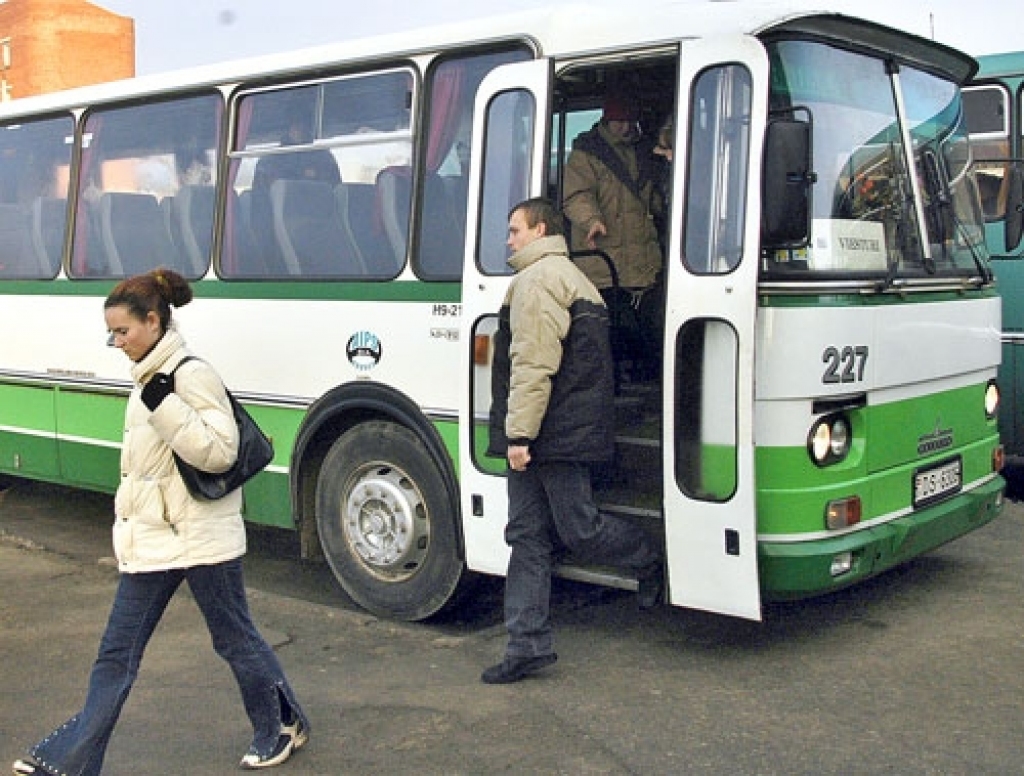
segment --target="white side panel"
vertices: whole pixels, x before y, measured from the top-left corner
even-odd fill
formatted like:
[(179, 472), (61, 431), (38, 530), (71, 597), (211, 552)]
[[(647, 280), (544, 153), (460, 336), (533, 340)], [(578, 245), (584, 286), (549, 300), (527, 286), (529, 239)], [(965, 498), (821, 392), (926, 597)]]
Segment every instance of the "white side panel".
[[(449, 303), (415, 302), (224, 299), (199, 297), (172, 313), (190, 349), (212, 363), (236, 393), (302, 403), (312, 401), (334, 386), (356, 380), (381, 381), (412, 397), (425, 411), (455, 417), (457, 395), (458, 331), (458, 305)], [(67, 296), (8, 296), (0, 308), (0, 329), (7, 333), (0, 345), (0, 370), (45, 377), (128, 382), (130, 364), (121, 352), (105, 345), (107, 334), (103, 316), (103, 297)]]

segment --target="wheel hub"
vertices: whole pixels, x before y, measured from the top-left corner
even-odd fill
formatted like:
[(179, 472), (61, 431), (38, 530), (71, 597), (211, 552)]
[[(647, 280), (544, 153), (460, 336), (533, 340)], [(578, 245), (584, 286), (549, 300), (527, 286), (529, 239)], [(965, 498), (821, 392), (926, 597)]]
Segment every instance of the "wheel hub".
[(343, 521), (345, 538), (353, 552), (373, 574), (391, 581), (401, 580), (414, 574), (426, 558), (429, 534), (423, 498), (409, 478), (396, 468), (379, 464), (362, 467), (346, 500)]

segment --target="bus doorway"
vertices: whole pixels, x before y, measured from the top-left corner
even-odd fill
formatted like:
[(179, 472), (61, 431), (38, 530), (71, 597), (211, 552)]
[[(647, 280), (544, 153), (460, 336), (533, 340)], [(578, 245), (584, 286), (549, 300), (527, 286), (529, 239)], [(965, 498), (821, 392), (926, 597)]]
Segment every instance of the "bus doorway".
[[(666, 295), (662, 376), (644, 390), (620, 385), (616, 398), (617, 458), (613, 469), (595, 472), (594, 488), (602, 510), (626, 516), (665, 545), (670, 603), (755, 619), (760, 618), (753, 483), (752, 416), (752, 344), (757, 264), (757, 224), (744, 221), (756, 174), (760, 142), (753, 141), (750, 125), (754, 96), (767, 82), (767, 61), (757, 45), (732, 44), (724, 55), (718, 45), (695, 48), (679, 71), (677, 56), (655, 51), (646, 61), (645, 82), (658, 97), (648, 118), (651, 135), (670, 117), (678, 128), (675, 174), (667, 177), (664, 242)], [(478, 94), (474, 137), (484, 139), (473, 151), (462, 317), (463, 375), (460, 458), (467, 566), (480, 572), (504, 574), (509, 555), (502, 536), (508, 512), (503, 459), (486, 456), (490, 391), (491, 337), (510, 277), (505, 240), (509, 208), (530, 196), (546, 196), (561, 203), (562, 177), (574, 137), (599, 119), (605, 81), (614, 70), (607, 62), (583, 64), (563, 71), (555, 82), (547, 64), (535, 62), (506, 66), (490, 75)], [(575, 564), (571, 558), (558, 571), (563, 576), (635, 590), (636, 582), (620, 570)], [(554, 117), (549, 130), (542, 124), (550, 101)], [(700, 259), (684, 263), (684, 246)], [(686, 196), (703, 198), (688, 212)], [(685, 220), (695, 235), (689, 241), (681, 227)], [(677, 108), (676, 95), (696, 95)], [(689, 192), (686, 180), (706, 188)], [(695, 161), (689, 165), (686, 142)], [(697, 131), (683, 129), (694, 121)], [(711, 171), (720, 177), (703, 180)]]

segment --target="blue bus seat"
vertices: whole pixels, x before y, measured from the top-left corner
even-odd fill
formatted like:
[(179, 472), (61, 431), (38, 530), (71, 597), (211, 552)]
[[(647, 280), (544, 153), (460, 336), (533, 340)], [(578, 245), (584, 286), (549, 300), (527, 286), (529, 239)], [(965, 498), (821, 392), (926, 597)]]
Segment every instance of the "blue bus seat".
[(213, 236), (215, 197), (215, 191), (212, 185), (195, 184), (182, 186), (173, 199), (171, 205), (171, 221), (177, 247), (193, 276), (199, 277), (205, 274), (211, 255)]
[(183, 265), (173, 244), (158, 202), (152, 195), (139, 193), (107, 192), (100, 198), (100, 219), (101, 239), (110, 272), (115, 275), (131, 276), (161, 266), (191, 274)]
[(32, 221), (32, 237), (33, 247), (44, 276), (51, 277), (55, 275), (61, 263), (67, 218), (67, 200), (63, 198), (38, 197), (33, 201), (31, 217)]
[(40, 267), (33, 249), (30, 232), (30, 214), (21, 204), (7, 203), (0, 203), (0, 277), (15, 278), (31, 278), (40, 276)]
[(364, 261), (368, 276), (378, 278), (391, 278), (397, 275), (401, 268), (401, 262), (397, 260), (385, 236), (384, 231), (376, 214), (376, 192), (373, 184), (363, 183), (340, 183), (335, 188), (336, 202), (339, 216), (343, 225), (357, 245)]
[(288, 274), (300, 276), (323, 277), (360, 277), (366, 274), (362, 258), (355, 242), (343, 228), (337, 213), (336, 195), (333, 184), (319, 181), (282, 179), (273, 182), (270, 187), (270, 196), (274, 234)]

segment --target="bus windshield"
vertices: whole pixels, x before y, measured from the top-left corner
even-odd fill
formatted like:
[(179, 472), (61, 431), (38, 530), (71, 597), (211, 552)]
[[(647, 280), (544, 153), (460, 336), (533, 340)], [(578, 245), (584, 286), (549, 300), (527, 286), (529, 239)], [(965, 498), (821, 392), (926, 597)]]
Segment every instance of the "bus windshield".
[[(769, 47), (772, 69), (772, 110), (778, 114), (807, 115), (812, 123), (812, 216), (810, 239), (805, 247), (772, 252), (765, 264), (766, 274), (804, 270), (831, 279), (837, 276), (880, 276), (891, 280), (951, 276), (986, 276), (983, 231), (960, 97), (955, 83), (905, 65), (892, 70), (883, 59), (807, 41), (779, 40)], [(914, 158), (908, 164), (907, 140)]]

